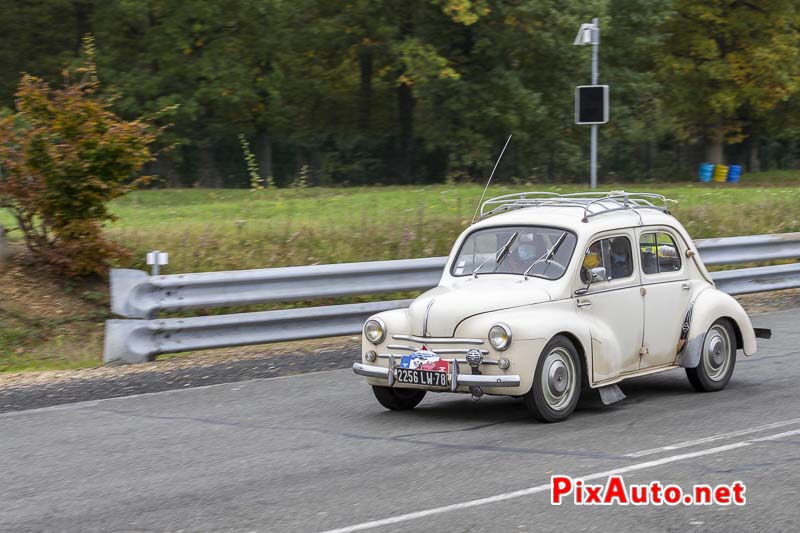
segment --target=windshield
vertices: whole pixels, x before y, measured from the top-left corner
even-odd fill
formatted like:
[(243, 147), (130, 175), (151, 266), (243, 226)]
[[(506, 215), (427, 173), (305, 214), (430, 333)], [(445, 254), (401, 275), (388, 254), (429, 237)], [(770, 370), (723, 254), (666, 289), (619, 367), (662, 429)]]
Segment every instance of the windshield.
[[(549, 279), (557, 279), (563, 275), (574, 250), (576, 239), (575, 235), (562, 229), (533, 226), (515, 226), (487, 228), (473, 232), (465, 240), (453, 265), (451, 272), (452, 276), (466, 276), (473, 275), (477, 269), (477, 276), (491, 274), (508, 274), (525, 275)], [(499, 253), (510, 243), (505, 253)]]

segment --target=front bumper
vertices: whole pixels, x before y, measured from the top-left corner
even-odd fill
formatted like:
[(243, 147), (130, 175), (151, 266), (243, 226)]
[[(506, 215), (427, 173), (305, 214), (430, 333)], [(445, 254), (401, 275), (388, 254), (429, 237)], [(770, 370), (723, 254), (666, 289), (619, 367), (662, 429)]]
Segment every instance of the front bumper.
[[(448, 379), (451, 391), (455, 392), (459, 386), (496, 387), (520, 387), (520, 376), (514, 375), (460, 374), (458, 368), (458, 364), (451, 364)], [(386, 380), (388, 386), (393, 386), (395, 381), (395, 374), (386, 367), (364, 364), (356, 361), (353, 365), (353, 370), (355, 374), (370, 378)]]

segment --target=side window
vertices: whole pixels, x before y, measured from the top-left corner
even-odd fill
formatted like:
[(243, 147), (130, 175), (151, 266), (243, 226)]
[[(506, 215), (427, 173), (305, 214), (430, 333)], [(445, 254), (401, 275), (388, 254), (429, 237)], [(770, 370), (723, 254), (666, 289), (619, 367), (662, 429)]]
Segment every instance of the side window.
[(640, 251), (641, 255), (642, 269), (645, 274), (654, 274), (677, 271), (681, 269), (681, 260), (679, 252), (674, 239), (669, 234), (661, 232), (643, 234), (640, 239)]
[(599, 240), (592, 244), (587, 251), (581, 270), (581, 279), (587, 284), (589, 279), (588, 270), (594, 268), (601, 267), (605, 268), (607, 280), (626, 278), (633, 274), (633, 266), (631, 246), (630, 241), (627, 237), (619, 236)]

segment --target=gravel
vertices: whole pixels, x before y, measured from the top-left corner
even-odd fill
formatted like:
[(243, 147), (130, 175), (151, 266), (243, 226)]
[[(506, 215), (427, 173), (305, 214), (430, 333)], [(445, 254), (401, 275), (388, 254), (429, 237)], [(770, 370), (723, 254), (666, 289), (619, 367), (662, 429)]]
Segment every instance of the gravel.
[(87, 370), (26, 373), (0, 376), (0, 413), (4, 412), (31, 409), (69, 403), (225, 383), (344, 368), (351, 366), (358, 358), (360, 343), (349, 341), (303, 353), (274, 354), (262, 351), (261, 356), (238, 358), (221, 358), (215, 362), (204, 361), (199, 364), (192, 358), (174, 358), (136, 366), (102, 367)]

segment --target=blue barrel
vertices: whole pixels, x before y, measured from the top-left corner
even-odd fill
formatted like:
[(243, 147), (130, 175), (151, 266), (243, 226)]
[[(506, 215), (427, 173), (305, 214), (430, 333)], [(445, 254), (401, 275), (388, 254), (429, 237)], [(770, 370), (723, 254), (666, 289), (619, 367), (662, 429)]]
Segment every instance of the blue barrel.
[(699, 181), (704, 182), (710, 182), (712, 179), (714, 168), (714, 164), (710, 163), (701, 163), (699, 171)]
[(740, 165), (730, 165), (727, 177), (727, 182), (732, 183), (738, 183), (740, 180), (742, 168)]

